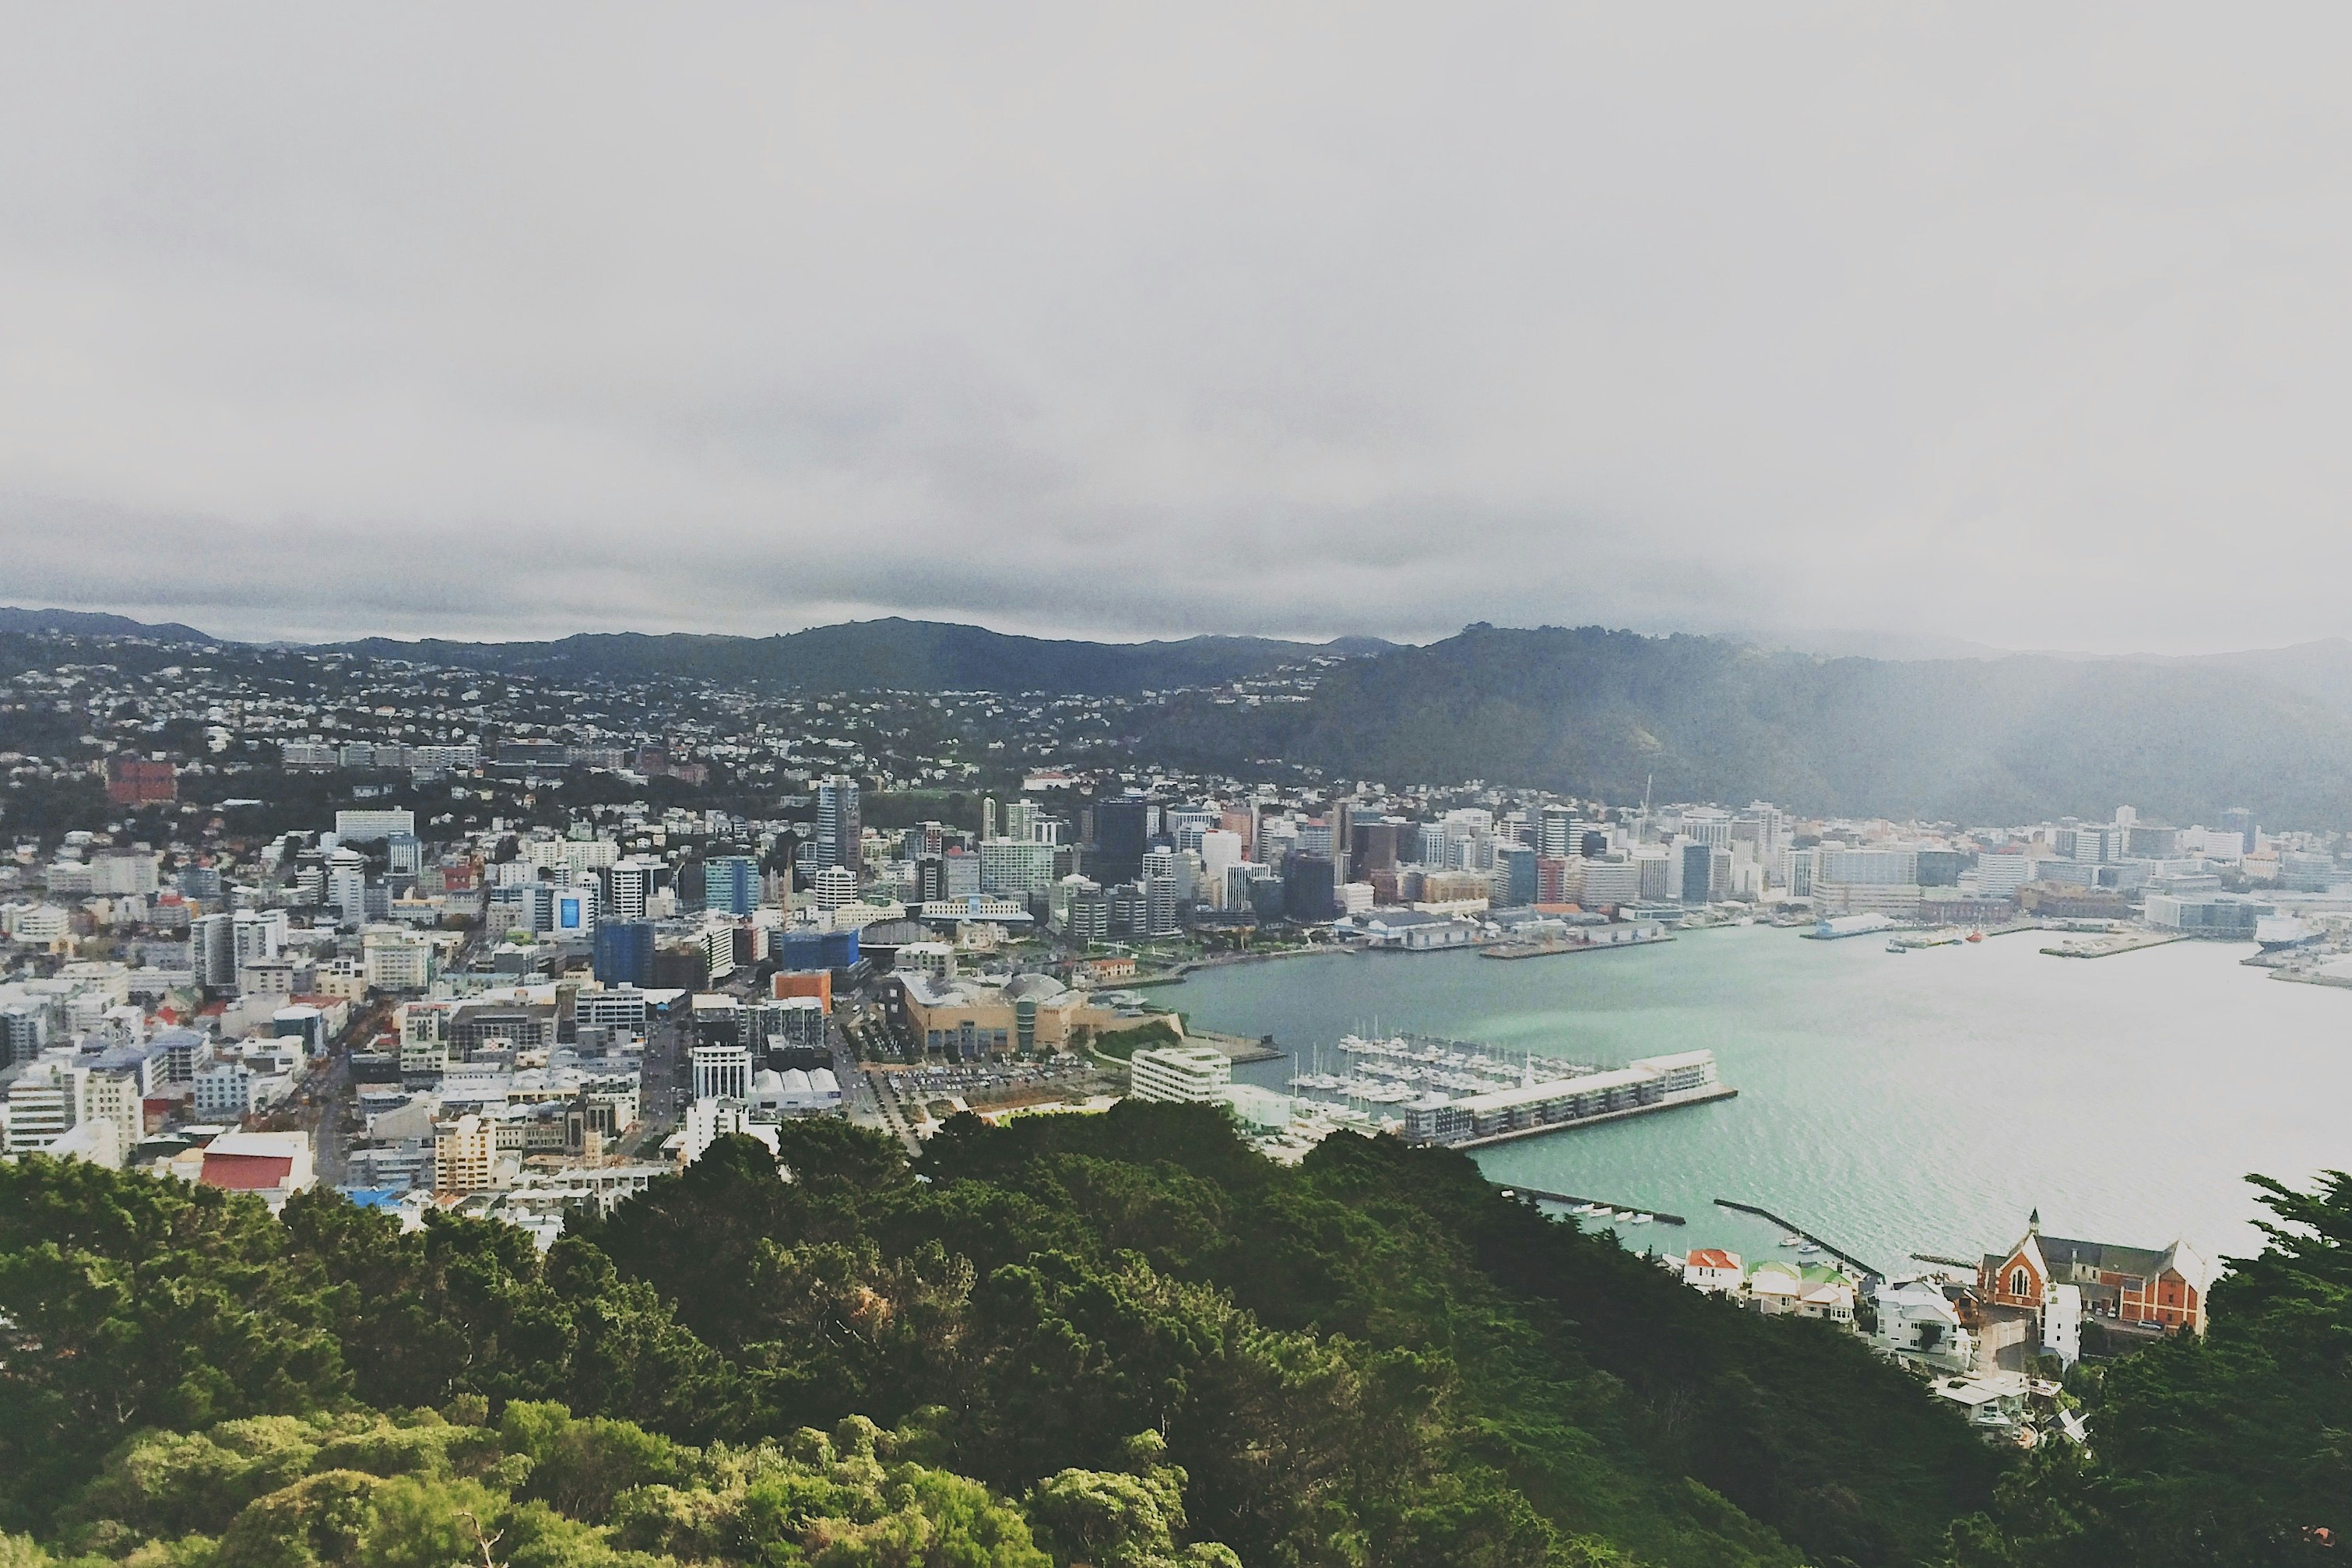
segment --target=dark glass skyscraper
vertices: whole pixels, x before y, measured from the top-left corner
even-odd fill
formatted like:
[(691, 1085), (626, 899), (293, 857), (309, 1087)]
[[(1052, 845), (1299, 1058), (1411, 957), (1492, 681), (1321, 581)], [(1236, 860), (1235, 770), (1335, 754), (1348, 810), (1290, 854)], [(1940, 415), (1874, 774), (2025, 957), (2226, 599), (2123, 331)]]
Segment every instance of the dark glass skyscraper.
[(1283, 869), (1284, 911), (1287, 919), (1307, 924), (1335, 920), (1337, 910), (1333, 861), (1329, 856), (1306, 851), (1294, 851), (1286, 858)]
[(1093, 810), (1097, 854), (1097, 867), (1089, 873), (1095, 880), (1107, 885), (1135, 880), (1140, 874), (1148, 841), (1150, 805), (1144, 799), (1131, 797), (1099, 801)]

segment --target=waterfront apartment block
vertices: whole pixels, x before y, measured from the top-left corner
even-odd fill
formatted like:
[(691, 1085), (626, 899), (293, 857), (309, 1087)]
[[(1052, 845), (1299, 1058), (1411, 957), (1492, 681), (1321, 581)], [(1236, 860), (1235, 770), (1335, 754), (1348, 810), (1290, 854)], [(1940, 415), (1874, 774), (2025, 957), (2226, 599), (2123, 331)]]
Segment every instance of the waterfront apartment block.
[(1567, 1126), (1732, 1096), (1737, 1091), (1718, 1080), (1712, 1051), (1699, 1050), (1634, 1060), (1622, 1068), (1520, 1085), (1455, 1099), (1433, 1098), (1404, 1109), (1404, 1137), (1412, 1142), (1462, 1146), (1496, 1142)]

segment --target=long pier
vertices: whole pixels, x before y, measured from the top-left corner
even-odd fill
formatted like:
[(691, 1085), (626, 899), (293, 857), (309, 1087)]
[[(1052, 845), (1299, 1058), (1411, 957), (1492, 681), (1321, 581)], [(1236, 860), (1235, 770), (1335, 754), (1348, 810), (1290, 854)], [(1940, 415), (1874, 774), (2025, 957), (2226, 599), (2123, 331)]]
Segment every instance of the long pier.
[(1884, 1272), (1782, 1216), (1762, 1207), (1721, 1197), (1712, 1200), (1718, 1206), (1766, 1219), (1780, 1226), (1787, 1233), (1796, 1235), (1820, 1247), (1824, 1253), (1858, 1270), (1870, 1279), (1884, 1279)]
[(1569, 1205), (1595, 1205), (1615, 1211), (1647, 1215), (1657, 1223), (1684, 1226), (1687, 1222), (1685, 1216), (1648, 1209), (1641, 1206), (1541, 1190), (1524, 1186), (1505, 1188), (1503, 1195), (1523, 1197)]

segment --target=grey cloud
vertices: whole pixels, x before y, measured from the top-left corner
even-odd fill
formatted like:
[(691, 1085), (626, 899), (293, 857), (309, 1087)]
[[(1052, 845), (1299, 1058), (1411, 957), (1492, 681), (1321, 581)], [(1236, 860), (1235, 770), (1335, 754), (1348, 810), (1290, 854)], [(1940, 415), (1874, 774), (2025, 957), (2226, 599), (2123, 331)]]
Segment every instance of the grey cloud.
[(532, 636), (621, 626), (772, 632), (848, 614), (938, 614), (1041, 631), (1440, 635), (1466, 621), (1605, 621), (1656, 628), (1854, 626), (2043, 647), (2209, 647), (2344, 632), (2345, 362), (2352, 333), (2338, 13), (2240, 23), (2224, 50), (2200, 13), (2032, 12), (1419, 10), (424, 7), (385, 12), (28, 9), (0, 61), (0, 597), (155, 611), (236, 634)]

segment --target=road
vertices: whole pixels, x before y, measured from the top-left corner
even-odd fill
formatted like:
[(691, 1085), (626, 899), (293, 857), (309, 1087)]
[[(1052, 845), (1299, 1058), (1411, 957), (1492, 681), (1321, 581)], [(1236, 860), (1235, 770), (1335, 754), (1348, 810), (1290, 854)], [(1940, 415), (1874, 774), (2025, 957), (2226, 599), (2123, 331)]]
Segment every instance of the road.
[(618, 1152), (625, 1158), (640, 1158), (649, 1149), (657, 1159), (661, 1144), (679, 1123), (679, 1096), (689, 1087), (687, 1037), (691, 1026), (683, 1014), (675, 1018), (654, 1013), (649, 1017), (640, 1082), (640, 1113), (636, 1128), (623, 1139)]

